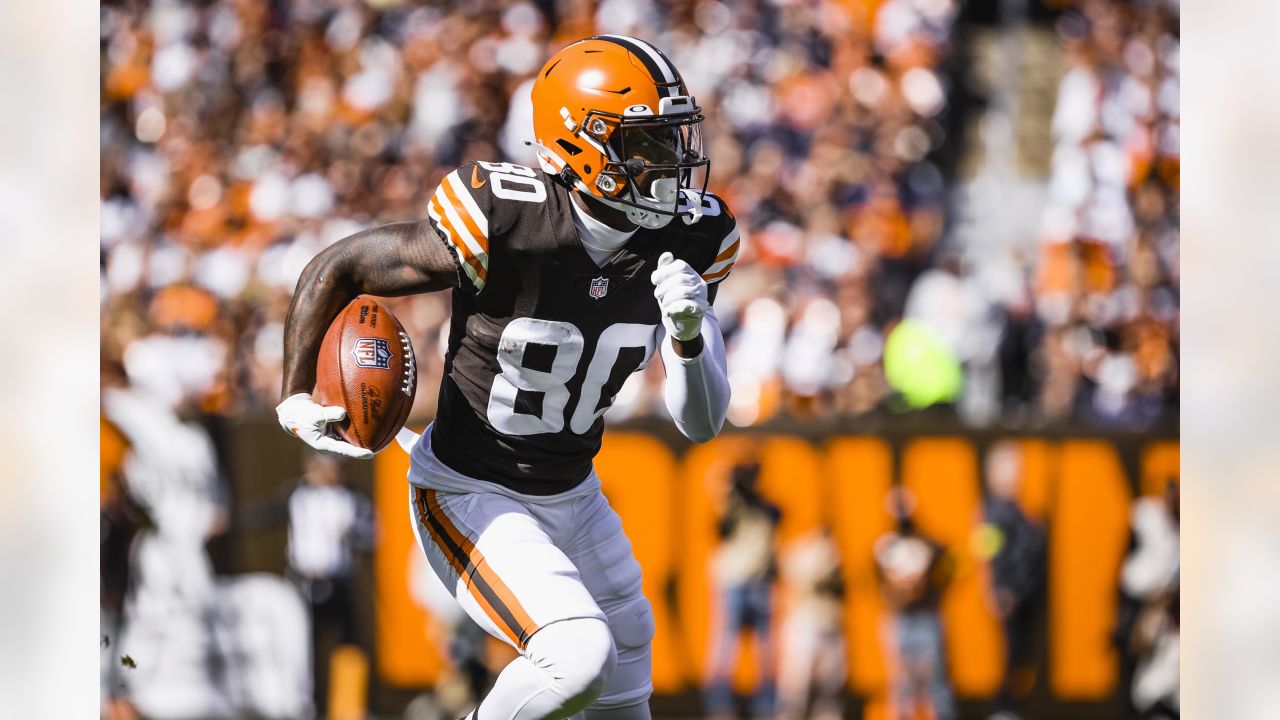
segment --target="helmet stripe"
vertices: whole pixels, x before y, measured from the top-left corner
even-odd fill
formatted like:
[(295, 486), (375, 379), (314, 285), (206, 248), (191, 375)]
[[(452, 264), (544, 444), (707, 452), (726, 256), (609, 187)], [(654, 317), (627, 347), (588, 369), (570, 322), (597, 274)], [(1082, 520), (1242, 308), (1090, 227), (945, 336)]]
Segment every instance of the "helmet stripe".
[(666, 54), (654, 45), (645, 41), (638, 41), (644, 47), (656, 55), (659, 63), (664, 65), (670, 69), (672, 75), (676, 81), (683, 85), (683, 78), (672, 61), (668, 58)]
[(666, 84), (665, 91), (668, 97), (680, 94), (679, 89), (675, 84), (683, 85), (683, 80), (674, 66), (661, 52), (647, 42), (632, 37), (617, 35), (601, 35), (594, 38), (614, 43), (623, 47), (639, 58), (651, 75), (656, 83)]

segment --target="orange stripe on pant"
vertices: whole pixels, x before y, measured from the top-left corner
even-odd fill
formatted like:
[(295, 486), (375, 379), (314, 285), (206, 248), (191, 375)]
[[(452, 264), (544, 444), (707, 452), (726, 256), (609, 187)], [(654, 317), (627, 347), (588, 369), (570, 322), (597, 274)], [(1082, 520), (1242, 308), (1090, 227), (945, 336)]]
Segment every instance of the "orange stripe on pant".
[(520, 649), (525, 648), (529, 639), (540, 628), (532, 620), (511, 591), (492, 568), (479, 550), (452, 522), (440, 506), (435, 490), (414, 489), (414, 500), (420, 520), (456, 572), (464, 581), (470, 593), (493, 623)]

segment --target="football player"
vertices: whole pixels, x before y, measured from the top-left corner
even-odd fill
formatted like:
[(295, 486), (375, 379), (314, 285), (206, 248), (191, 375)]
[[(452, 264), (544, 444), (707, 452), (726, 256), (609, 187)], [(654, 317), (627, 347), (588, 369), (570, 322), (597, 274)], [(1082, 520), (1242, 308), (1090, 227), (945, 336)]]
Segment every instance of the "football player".
[(316, 256), (298, 283), (286, 325), (283, 402), (276, 408), (282, 426), (319, 450), (360, 458), (371, 454), (334, 437), (325, 426), (344, 417), (343, 408), (320, 406), (310, 399), (318, 350), (331, 319), (358, 293), (388, 296), (452, 289), (452, 319), (437, 417), (412, 448), (409, 503), (415, 530), (435, 572), (474, 621), (519, 651), (471, 716), (495, 720), (567, 717), (584, 711), (587, 718), (648, 719), (653, 614), (641, 590), (640, 568), (591, 463), (601, 444), (603, 416), (626, 378), (660, 352), (665, 368), (664, 401), (682, 434), (699, 443), (715, 437), (721, 428), (730, 398), (722, 336), (711, 308), (717, 284), (730, 273), (740, 248), (739, 231), (727, 206), (704, 189), (708, 168), (699, 130), (703, 115), (671, 61), (650, 43), (630, 37), (605, 35), (581, 40), (561, 50), (538, 72), (532, 92), (538, 169), (488, 161), (470, 163), (448, 174), (430, 199), (426, 220), (381, 226), (349, 237)]

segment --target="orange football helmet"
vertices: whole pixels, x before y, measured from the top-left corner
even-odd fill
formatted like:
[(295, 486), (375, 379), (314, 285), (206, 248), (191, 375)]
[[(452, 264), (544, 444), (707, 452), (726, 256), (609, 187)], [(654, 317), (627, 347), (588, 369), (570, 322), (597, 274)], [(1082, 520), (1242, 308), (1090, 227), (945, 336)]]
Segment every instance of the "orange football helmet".
[(558, 176), (572, 188), (626, 213), (631, 222), (644, 227), (662, 227), (678, 215), (689, 213), (696, 217), (711, 162), (703, 154), (700, 126), (704, 116), (675, 67), (659, 49), (644, 41), (626, 36), (602, 35), (575, 42), (552, 56), (536, 76), (532, 91), (534, 130), (539, 161), (545, 171)]

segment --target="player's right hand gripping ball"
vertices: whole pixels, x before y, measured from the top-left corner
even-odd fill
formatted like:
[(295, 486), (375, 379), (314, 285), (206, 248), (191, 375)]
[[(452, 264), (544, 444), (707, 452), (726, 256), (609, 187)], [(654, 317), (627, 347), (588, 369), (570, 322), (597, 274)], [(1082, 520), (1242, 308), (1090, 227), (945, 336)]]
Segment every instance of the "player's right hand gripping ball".
[(700, 334), (702, 320), (709, 307), (706, 283), (698, 273), (683, 260), (675, 260), (671, 252), (663, 252), (658, 261), (658, 266), (651, 276), (651, 280), (655, 286), (654, 294), (658, 301), (664, 325), (672, 337), (683, 342), (691, 340)]
[[(365, 459), (390, 443), (407, 420), (416, 390), (416, 364), (409, 336), (392, 313), (371, 297), (362, 295), (351, 302), (333, 321), (322, 343), (317, 364), (316, 385), (311, 398), (302, 393), (286, 399), (277, 409), (282, 425), (319, 450)], [(326, 430), (336, 431), (346, 442), (327, 435)]]

